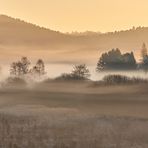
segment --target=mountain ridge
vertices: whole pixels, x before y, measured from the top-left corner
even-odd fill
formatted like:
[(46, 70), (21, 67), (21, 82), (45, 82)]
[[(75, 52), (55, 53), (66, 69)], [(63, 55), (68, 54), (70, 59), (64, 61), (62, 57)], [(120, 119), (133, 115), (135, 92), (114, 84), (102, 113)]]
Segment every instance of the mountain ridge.
[[(59, 31), (56, 31), (46, 28), (30, 23), (26, 22), (22, 20), (5, 15), (0, 15), (0, 51), (5, 54), (5, 50), (10, 50), (9, 55), (13, 54), (17, 50), (18, 55), (23, 55), (22, 50), (26, 50), (30, 52), (40, 50), (40, 54), (43, 55), (45, 54), (44, 50), (54, 53), (54, 57), (58, 55), (61, 61), (66, 59), (67, 61), (73, 59), (87, 61), (96, 61), (102, 52), (109, 50), (113, 48), (119, 48), (123, 52), (134, 51), (137, 56), (143, 42), (148, 43), (148, 27), (136, 27), (138, 28), (133, 27), (132, 29), (105, 33), (86, 32), (73, 34), (71, 33), (63, 33)], [(46, 53), (47, 58), (53, 58), (53, 54), (51, 55)]]
[(130, 28), (126, 30), (118, 30), (106, 32), (102, 33), (103, 32), (95, 31), (87, 30), (82, 32), (80, 31), (76, 31), (66, 32), (64, 33), (60, 31), (56, 31), (49, 28), (38, 25), (34, 23), (28, 22), (24, 20), (19, 18), (15, 18), (4, 14), (0, 14), (0, 22), (2, 18), (3, 19), (7, 21), (7, 20), (11, 20), (16, 21), (20, 23), (24, 23), (28, 25), (36, 27), (40, 29), (46, 30), (61, 34), (68, 35), (75, 35), (73, 36), (77, 35), (81, 35), (80, 36), (84, 35), (85, 36), (89, 34), (92, 35), (105, 35), (117, 33), (125, 32), (138, 29), (142, 28), (144, 29), (148, 29), (148, 27), (140, 27), (142, 26), (136, 27)]

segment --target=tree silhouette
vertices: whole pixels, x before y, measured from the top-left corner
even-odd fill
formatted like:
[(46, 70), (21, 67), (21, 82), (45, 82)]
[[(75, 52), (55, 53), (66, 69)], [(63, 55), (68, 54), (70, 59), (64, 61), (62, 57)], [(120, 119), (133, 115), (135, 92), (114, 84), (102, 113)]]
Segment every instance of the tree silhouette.
[(71, 74), (74, 78), (83, 79), (88, 79), (90, 76), (90, 72), (86, 65), (84, 64), (80, 65), (75, 65)]
[(10, 67), (10, 74), (16, 76), (22, 76), (28, 73), (29, 72), (29, 68), (30, 62), (27, 58), (28, 57), (22, 57), (20, 61), (16, 62), (13, 62)]
[(27, 74), (29, 72), (29, 68), (30, 62), (27, 58), (28, 57), (22, 57), (20, 62), (22, 70), (23, 75), (24, 74)]
[(137, 67), (135, 58), (133, 52), (129, 53), (121, 54), (120, 50), (117, 48), (118, 49), (113, 49), (108, 52), (102, 54), (97, 64), (97, 71), (104, 70), (125, 70), (136, 69), (136, 67)]
[(46, 72), (45, 71), (45, 67), (44, 63), (42, 59), (39, 59), (36, 64), (31, 70), (31, 73), (36, 75), (40, 77), (41, 76), (43, 76)]
[(75, 65), (73, 68), (72, 72), (70, 73), (64, 73), (60, 76), (55, 79), (56, 80), (61, 80), (64, 81), (62, 80), (66, 81), (64, 80), (68, 81), (66, 80), (70, 81), (73, 80), (71, 81), (76, 80), (88, 80), (88, 79), (90, 76), (90, 72), (86, 65), (84, 64), (80, 65)]

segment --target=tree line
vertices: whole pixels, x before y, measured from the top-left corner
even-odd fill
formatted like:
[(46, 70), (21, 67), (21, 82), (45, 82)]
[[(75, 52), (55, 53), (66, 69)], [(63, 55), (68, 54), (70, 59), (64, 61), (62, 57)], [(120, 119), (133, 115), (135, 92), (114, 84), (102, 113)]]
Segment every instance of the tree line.
[(13, 62), (10, 67), (10, 75), (16, 76), (17, 77), (21, 77), (27, 75), (27, 74), (39, 76), (44, 76), (42, 75), (46, 74), (45, 69), (45, 65), (42, 59), (38, 59), (35, 65), (35, 67), (34, 65), (31, 69), (30, 67), (31, 63), (28, 59), (27, 57), (22, 57), (19, 61)]
[[(31, 68), (30, 67), (31, 63), (28, 59), (27, 57), (22, 57), (19, 61), (13, 62), (10, 67), (10, 74), (11, 76), (20, 77), (18, 78), (23, 77), (27, 75), (30, 75), (34, 77), (40, 78), (44, 76), (46, 74), (44, 61), (41, 59), (37, 60), (36, 64)], [(70, 73), (65, 73), (55, 79), (59, 80), (82, 80), (86, 79), (85, 80), (89, 78), (90, 76), (90, 72), (86, 65), (85, 64), (81, 64), (79, 65), (75, 65), (73, 68), (72, 72)]]
[[(145, 43), (143, 43), (141, 51), (141, 62), (139, 63), (137, 63), (133, 52), (129, 53), (122, 54), (120, 50), (117, 48), (118, 49), (113, 49), (109, 51), (102, 54), (97, 63), (97, 71), (110, 70), (130, 70), (141, 69), (148, 70), (148, 56), (147, 49)], [(28, 59), (27, 57), (22, 57), (19, 61), (13, 62), (10, 67), (10, 74), (16, 77), (22, 77), (26, 75), (31, 75), (40, 78), (46, 74), (44, 61), (42, 59), (38, 59), (35, 65), (34, 66), (30, 68), (31, 63)], [(75, 65), (70, 73), (65, 73), (60, 76), (55, 79), (57, 80), (87, 80), (91, 76), (89, 70), (85, 64), (81, 64), (79, 65)]]

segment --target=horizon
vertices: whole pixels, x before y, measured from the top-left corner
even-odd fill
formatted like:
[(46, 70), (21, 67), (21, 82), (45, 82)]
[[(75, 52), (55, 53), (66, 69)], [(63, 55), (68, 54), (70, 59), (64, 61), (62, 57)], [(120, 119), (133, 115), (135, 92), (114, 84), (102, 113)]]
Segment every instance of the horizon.
[(75, 34), (79, 33), (77, 34), (81, 33), (79, 34), (83, 33), (81, 34), (89, 32), (88, 33), (90, 32), (91, 34), (91, 32), (94, 33), (104, 34), (118, 32), (123, 31), (127, 31), (132, 29), (135, 28), (135, 29), (139, 27), (144, 28), (142, 27), (147, 28), (148, 26), (133, 26), (130, 28), (123, 29), (117, 30), (113, 30), (106, 32), (97, 31), (89, 30), (80, 31), (76, 30), (73, 30), (69, 32), (63, 32), (60, 30), (54, 30), (51, 28), (47, 28), (46, 26), (42, 26), (39, 24), (35, 24), (37, 23), (30, 22), (21, 18), (15, 17), (16, 16), (12, 16), (5, 14), (0, 14), (0, 16), (8, 17), (9, 18), (16, 19), (20, 21), (25, 21), (23, 22), (38, 26), (39, 27), (54, 31), (55, 31), (65, 34), (73, 34), (77, 33)]
[(146, 7), (148, 3), (146, 0), (138, 1), (131, 0), (130, 2), (127, 0), (123, 1), (119, 0), (112, 0), (111, 2), (106, 0), (105, 1), (99, 0), (91, 0), (83, 1), (85, 0), (78, 1), (66, 0), (62, 1), (56, 0), (42, 0), (23, 1), (15, 0), (11, 2), (7, 0), (2, 0), (0, 8), (2, 13), (15, 18), (19, 18), (28, 22), (47, 28), (65, 33), (68, 32), (76, 32), (74, 31), (81, 32), (90, 31), (97, 32), (99, 31), (103, 33), (116, 31), (121, 30), (126, 30), (133, 27), (144, 26), (148, 26), (147, 15), (148, 11)]

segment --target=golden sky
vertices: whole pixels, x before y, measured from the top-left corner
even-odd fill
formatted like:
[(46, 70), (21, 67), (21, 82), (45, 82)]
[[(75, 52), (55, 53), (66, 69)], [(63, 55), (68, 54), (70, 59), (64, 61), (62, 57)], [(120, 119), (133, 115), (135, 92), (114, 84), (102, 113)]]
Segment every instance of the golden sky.
[(45, 26), (45, 27), (64, 32), (79, 31), (86, 31), (86, 30), (106, 32), (131, 28), (133, 26), (148, 26), (148, 0), (0, 0), (0, 13), (8, 15), (14, 17), (20, 18), (26, 21), (37, 24), (41, 26)]

